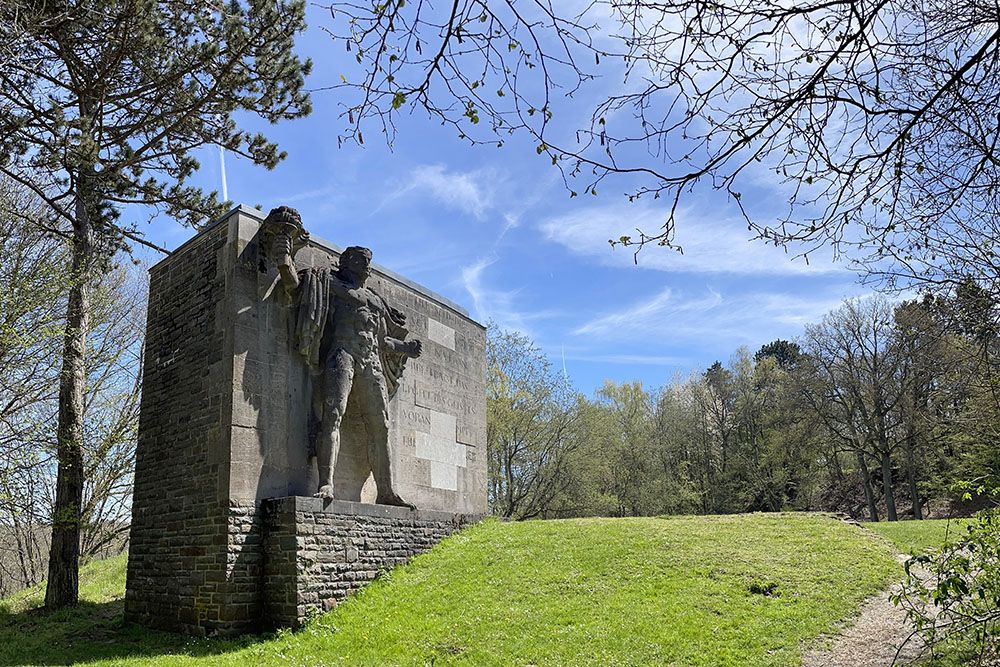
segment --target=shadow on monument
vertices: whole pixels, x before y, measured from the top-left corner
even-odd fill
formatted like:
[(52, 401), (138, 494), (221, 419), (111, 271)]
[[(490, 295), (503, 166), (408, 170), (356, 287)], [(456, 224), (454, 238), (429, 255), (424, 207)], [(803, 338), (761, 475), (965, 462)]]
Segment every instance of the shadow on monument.
[(230, 639), (196, 638), (151, 630), (124, 621), (124, 599), (118, 599), (103, 603), (83, 602), (74, 607), (51, 612), (40, 608), (13, 613), (0, 609), (0, 666), (35, 664), (58, 665), (86, 664), (95, 661), (172, 655), (196, 657), (218, 655), (238, 650), (269, 639), (270, 635), (248, 635)]

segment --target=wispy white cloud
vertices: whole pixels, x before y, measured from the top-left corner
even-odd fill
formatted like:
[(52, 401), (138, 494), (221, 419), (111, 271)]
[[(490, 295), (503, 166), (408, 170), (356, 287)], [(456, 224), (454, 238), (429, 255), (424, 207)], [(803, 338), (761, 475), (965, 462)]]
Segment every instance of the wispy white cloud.
[(468, 172), (448, 171), (443, 164), (422, 165), (414, 169), (412, 177), (408, 183), (391, 195), (389, 199), (395, 199), (414, 192), (430, 196), (447, 206), (481, 218), (494, 204), (499, 176), (492, 170), (487, 169)]
[(648, 354), (602, 354), (569, 353), (564, 356), (567, 360), (622, 365), (666, 366), (690, 366), (692, 361), (689, 357)]
[(483, 285), (482, 273), (497, 260), (494, 258), (479, 259), (478, 261), (461, 269), (462, 284), (472, 299), (474, 312), (477, 317), (482, 320), (488, 317), (489, 310), (487, 289)]
[(665, 208), (641, 202), (587, 207), (546, 219), (538, 226), (546, 238), (565, 247), (575, 254), (587, 257), (605, 265), (633, 265), (637, 260), (639, 267), (671, 272), (777, 275), (814, 275), (846, 272), (846, 267), (832, 262), (825, 256), (812, 256), (808, 263), (802, 258), (794, 258), (795, 253), (751, 238), (752, 234), (739, 219), (728, 218), (710, 210), (699, 211), (689, 208), (678, 212), (675, 242), (683, 248), (683, 253), (658, 247), (647, 247), (640, 252), (636, 261), (632, 248), (611, 248), (607, 241), (625, 235), (638, 238), (637, 229), (650, 233), (658, 232), (668, 214)]
[(520, 225), (521, 221), (521, 217), (520, 213), (508, 212), (503, 214), (504, 223), (503, 232), (505, 232)]
[(707, 287), (704, 292), (693, 294), (666, 289), (612, 311), (601, 314), (578, 326), (572, 334), (604, 347), (614, 343), (640, 343), (651, 341), (722, 344), (734, 348), (742, 344), (759, 345), (777, 337), (791, 338), (800, 334), (806, 324), (817, 322), (828, 312), (839, 305), (845, 297), (834, 290), (808, 297), (780, 292), (738, 292), (727, 294)]
[(561, 311), (554, 310), (528, 311), (519, 300), (521, 289), (503, 290), (489, 286), (485, 278), (486, 271), (497, 262), (496, 256), (478, 259), (476, 262), (461, 269), (461, 277), (462, 285), (472, 300), (473, 315), (481, 322), (494, 322), (502, 328), (518, 332), (537, 339), (537, 332), (533, 330), (532, 323), (561, 316)]
[(535, 207), (540, 202), (548, 200), (554, 186), (560, 186), (558, 174), (554, 171), (549, 171), (547, 175), (533, 182), (530, 187), (520, 188), (504, 197), (503, 227), (500, 239), (510, 230), (520, 226), (527, 211)]
[(603, 334), (625, 330), (630, 330), (636, 327), (646, 328), (649, 323), (659, 321), (665, 313), (676, 316), (707, 312), (718, 306), (722, 301), (721, 294), (709, 289), (707, 296), (692, 300), (678, 300), (671, 289), (667, 288), (650, 297), (636, 302), (623, 309), (600, 316), (575, 329), (572, 333), (576, 335)]
[(281, 198), (280, 202), (284, 205), (307, 201), (319, 198), (328, 198), (339, 193), (341, 188), (335, 185), (331, 184), (322, 187), (299, 191)]

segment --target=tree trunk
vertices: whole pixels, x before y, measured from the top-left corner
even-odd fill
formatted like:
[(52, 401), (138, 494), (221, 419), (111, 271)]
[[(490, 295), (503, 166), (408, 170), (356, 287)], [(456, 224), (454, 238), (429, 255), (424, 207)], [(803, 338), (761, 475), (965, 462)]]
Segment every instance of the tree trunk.
[(908, 482), (913, 512), (913, 518), (917, 520), (923, 520), (920, 498), (917, 483), (917, 478), (915, 450), (915, 445), (916, 435), (912, 423), (908, 430), (907, 436), (905, 440), (908, 472)]
[(856, 450), (856, 455), (858, 460), (859, 468), (862, 474), (862, 478), (864, 491), (869, 510), (870, 520), (874, 522), (879, 522), (879, 517), (871, 481), (871, 475), (865, 461), (864, 454), (861, 450)]
[(515, 510), (514, 493), (514, 487), (512, 454), (509, 450), (504, 452), (504, 470), (506, 487), (505, 498), (505, 507), (503, 511), (503, 518), (512, 519)]
[(709, 514), (715, 507), (715, 490), (716, 486), (715, 479), (711, 436), (702, 433), (703, 444), (704, 462), (705, 466), (703, 479), (708, 483), (705, 485), (704, 502), (704, 513)]
[(84, 486), (83, 447), (86, 376), (86, 347), (90, 310), (90, 273), (93, 248), (92, 227), (84, 196), (78, 190), (72, 248), (72, 280), (68, 298), (63, 360), (60, 379), (57, 436), (57, 480), (45, 602), (46, 608), (53, 609), (75, 604), (78, 600), (78, 577), (80, 553), (81, 512)]
[(891, 459), (888, 451), (882, 451), (881, 456), (882, 480), (887, 508), (887, 517), (889, 521), (896, 521), (898, 520), (893, 493), (891, 470)]

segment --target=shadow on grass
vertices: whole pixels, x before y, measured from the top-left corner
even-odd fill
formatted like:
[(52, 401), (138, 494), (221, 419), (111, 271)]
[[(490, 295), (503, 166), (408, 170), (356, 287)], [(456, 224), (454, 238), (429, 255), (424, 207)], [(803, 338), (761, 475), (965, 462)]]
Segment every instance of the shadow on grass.
[(51, 612), (38, 608), (13, 613), (0, 607), (0, 665), (68, 665), (102, 661), (121, 662), (127, 660), (169, 655), (194, 657), (216, 655), (240, 649), (267, 639), (264, 635), (227, 639), (195, 638), (150, 630), (124, 621), (124, 603), (121, 599), (103, 603), (83, 602), (74, 607)]

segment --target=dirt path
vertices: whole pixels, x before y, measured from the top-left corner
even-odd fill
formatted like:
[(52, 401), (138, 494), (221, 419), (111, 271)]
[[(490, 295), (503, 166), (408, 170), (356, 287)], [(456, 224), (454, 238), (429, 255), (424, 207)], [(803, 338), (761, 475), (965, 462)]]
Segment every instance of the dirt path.
[[(862, 606), (860, 615), (838, 635), (820, 641), (818, 645), (804, 654), (802, 667), (888, 667), (892, 665), (898, 649), (910, 635), (911, 629), (906, 622), (905, 611), (889, 602), (889, 591), (883, 591), (868, 599)], [(900, 655), (897, 665), (906, 665), (920, 654), (921, 645), (917, 638), (909, 639)], [(900, 556), (901, 562), (907, 558)]]

